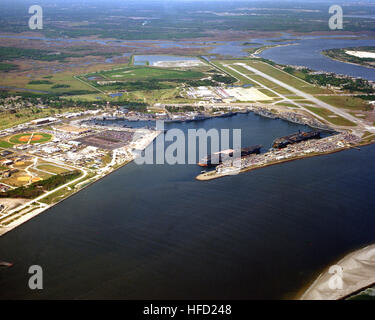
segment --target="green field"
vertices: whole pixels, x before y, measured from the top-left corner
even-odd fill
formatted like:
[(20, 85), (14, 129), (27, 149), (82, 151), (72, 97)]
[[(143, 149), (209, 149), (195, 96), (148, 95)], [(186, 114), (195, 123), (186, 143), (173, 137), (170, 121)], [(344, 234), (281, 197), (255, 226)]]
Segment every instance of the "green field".
[(15, 84), (20, 87), (24, 87), (28, 89), (48, 92), (53, 94), (71, 96), (85, 94), (95, 93), (97, 91), (95, 89), (82, 82), (75, 78), (73, 73), (67, 71), (65, 72), (58, 72), (50, 76), (40, 77), (34, 79), (30, 81), (25, 82), (25, 79), (19, 78), (16, 79), (17, 83)]
[(330, 93), (330, 91), (313, 85), (298, 78), (271, 65), (264, 62), (259, 61), (247, 61), (246, 63), (250, 66), (255, 68), (260, 71), (275, 78), (276, 79), (281, 81), (294, 87), (295, 88), (310, 94), (319, 94)]
[(342, 126), (356, 126), (356, 124), (342, 117), (337, 115), (329, 110), (322, 108), (317, 107), (305, 106), (305, 108), (311, 111), (327, 120), (329, 122), (335, 125)]
[(235, 60), (221, 60), (219, 61), (211, 61), (211, 64), (217, 67), (225, 72), (230, 75), (233, 76), (239, 80), (240, 81), (235, 84), (241, 85), (246, 84), (251, 84), (255, 86), (257, 86), (258, 85), (253, 82), (252, 82), (248, 79), (237, 73), (235, 73), (231, 70), (223, 65), (228, 64), (230, 64), (234, 62), (239, 62)]
[[(226, 69), (227, 71), (231, 73), (237, 77), (237, 76), (241, 77), (242, 81), (247, 81), (244, 83), (248, 84), (252, 84), (256, 87), (260, 86), (256, 83), (257, 82), (273, 90), (281, 94), (293, 94), (293, 93), (286, 89), (269, 80), (262, 77), (239, 65), (231, 65), (231, 69), (232, 68), (239, 72), (246, 75), (252, 79), (256, 82), (252, 82), (251, 80), (244, 77), (230, 69)], [(243, 62), (248, 62), (247, 60), (245, 61), (240, 61)]]
[(41, 171), (38, 170), (33, 168), (34, 167), (32, 167), (28, 169), (29, 171), (30, 172), (42, 179), (45, 180), (53, 176), (53, 174), (49, 174), (45, 172)]
[(38, 166), (37, 165), (37, 169), (43, 170), (52, 173), (59, 174), (70, 171), (69, 169), (59, 167), (54, 165), (46, 164), (42, 164)]
[(331, 96), (317, 96), (317, 98), (333, 106), (340, 108), (345, 108), (345, 109), (369, 111), (369, 109), (368, 102), (359, 98), (351, 96), (343, 96), (333, 95)]
[(299, 108), (299, 107), (295, 105), (290, 103), (280, 102), (275, 104), (277, 106), (284, 106), (292, 108)]
[(204, 73), (198, 71), (186, 70), (177, 70), (165, 68), (161, 68), (145, 66), (133, 66), (129, 67), (119, 68), (109, 70), (105, 70), (95, 73), (88, 74), (84, 76), (85, 80), (88, 81), (90, 77), (98, 77), (100, 78), (97, 80), (124, 81), (155, 80), (180, 80), (199, 79), (204, 77)]
[[(39, 143), (43, 143), (49, 141), (52, 137), (52, 135), (50, 134), (38, 132), (33, 132), (35, 133), (24, 133), (16, 134), (9, 138), (9, 142), (13, 144), (26, 144), (30, 143), (32, 144)], [(34, 134), (33, 135), (32, 139), (31, 136), (32, 134)], [(32, 140), (35, 138), (37, 138), (36, 140)]]
[(13, 144), (9, 143), (10, 142), (4, 140), (0, 140), (0, 147), (3, 148), (12, 148), (13, 146)]
[(0, 130), (7, 128), (33, 120), (45, 117), (48, 117), (65, 112), (75, 112), (85, 110), (81, 107), (76, 106), (70, 107), (59, 108), (52, 106), (48, 107), (50, 108), (44, 109), (40, 109), (36, 107), (23, 108), (15, 113), (9, 112), (4, 112), (0, 117)]

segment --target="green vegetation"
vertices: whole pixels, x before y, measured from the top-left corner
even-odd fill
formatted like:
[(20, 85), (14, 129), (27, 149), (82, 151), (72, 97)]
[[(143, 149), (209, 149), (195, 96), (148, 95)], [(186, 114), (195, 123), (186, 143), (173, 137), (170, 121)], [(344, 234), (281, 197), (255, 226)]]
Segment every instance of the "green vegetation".
[[(9, 139), (9, 142), (13, 144), (25, 144), (29, 143), (29, 139), (31, 144), (39, 143), (43, 143), (48, 141), (52, 138), (52, 134), (37, 132), (33, 132), (35, 133), (23, 133), (17, 134), (13, 136)], [(33, 137), (38, 136), (38, 139), (32, 140), (34, 139), (30, 136), (33, 135)], [(20, 138), (24, 138), (25, 139), (20, 139)], [(32, 138), (30, 139), (27, 138)]]
[(305, 106), (305, 108), (306, 108), (320, 116), (327, 120), (329, 122), (336, 125), (341, 126), (356, 126), (356, 124), (342, 117), (337, 115), (329, 110), (322, 108), (309, 106)]
[(232, 84), (236, 82), (237, 80), (234, 78), (230, 76), (225, 76), (217, 74), (216, 74), (211, 78), (214, 80), (218, 82), (220, 82), (226, 84)]
[(375, 68), (375, 58), (362, 58), (351, 55), (346, 53), (346, 51), (356, 51), (375, 52), (375, 46), (365, 46), (361, 47), (350, 47), (346, 48), (334, 49), (323, 50), (322, 53), (323, 54), (333, 59), (342, 61), (344, 62), (357, 64), (362, 65), (368, 67)]
[(17, 110), (12, 110), (0, 113), (0, 130), (19, 124), (20, 124), (36, 119), (44, 117), (52, 116), (56, 114), (61, 113), (65, 111), (76, 111), (80, 110), (79, 105), (80, 105), (85, 106), (86, 109), (91, 107), (87, 106), (86, 108), (85, 102), (76, 102), (77, 106), (73, 107), (69, 107), (74, 105), (74, 101), (67, 100), (66, 104), (58, 102), (53, 103), (50, 107), (46, 109), (42, 109), (35, 107), (24, 108)]
[(0, 63), (0, 72), (8, 72), (14, 70), (15, 70), (19, 67), (18, 66), (14, 64), (4, 63)]
[(370, 132), (366, 131), (365, 131), (361, 138), (362, 138), (362, 143), (369, 143), (373, 141), (374, 139), (374, 134)]
[(189, 106), (176, 107), (172, 106), (166, 106), (166, 110), (172, 113), (181, 112), (189, 112), (196, 111), (197, 107)]
[(47, 196), (39, 201), (47, 204), (57, 203), (56, 202), (64, 198), (70, 194), (74, 191), (68, 188), (63, 188)]
[(12, 148), (13, 146), (14, 145), (4, 140), (0, 140), (0, 147), (3, 148)]
[[(162, 1), (150, 1), (146, 4), (142, 1), (127, 1), (125, 6), (118, 3), (115, 7), (107, 1), (100, 1), (95, 7), (87, 5), (76, 6), (74, 2), (60, 1), (48, 8), (48, 28), (38, 31), (45, 36), (51, 38), (77, 38), (81, 37), (104, 38), (112, 38), (134, 40), (187, 39), (209, 37), (215, 32), (248, 32), (248, 30), (286, 32), (292, 31), (297, 32), (330, 31), (327, 22), (331, 16), (328, 12), (327, 2), (314, 2), (309, 1), (298, 3), (291, 1), (256, 3), (250, 5), (243, 1), (225, 1), (201, 1), (198, 6), (195, 2), (187, 1), (170, 1), (167, 5)], [(374, 11), (371, 1), (362, 1), (360, 7), (355, 3), (349, 3), (345, 5), (344, 30), (353, 32), (364, 31), (373, 31), (375, 23), (372, 19), (365, 19), (354, 16), (364, 13), (371, 15)], [(0, 27), (3, 33), (17, 33), (29, 31), (26, 21), (29, 16), (24, 10), (23, 1), (14, 1), (8, 4), (3, 4), (2, 9), (5, 13), (0, 22)], [(114, 14), (115, 9), (116, 19), (107, 19)], [(134, 17), (143, 17), (135, 20)], [(227, 14), (233, 12), (238, 14)]]
[(125, 90), (129, 91), (146, 90), (157, 90), (173, 88), (176, 87), (172, 85), (164, 82), (160, 82), (153, 80), (147, 80), (145, 81), (120, 82), (113, 83), (99, 86), (95, 84), (92, 85), (94, 85), (102, 90), (106, 90), (110, 91), (115, 90)]
[[(375, 91), (372, 86), (367, 80), (363, 79), (353, 79), (349, 77), (338, 76), (334, 74), (322, 73), (317, 74), (313, 73), (307, 68), (303, 69), (296, 69), (290, 66), (288, 66), (283, 68), (284, 71), (296, 77), (300, 78), (309, 83), (314, 84), (320, 86), (328, 86), (328, 85), (341, 88), (341, 89), (350, 91), (351, 92), (362, 92), (368, 94), (375, 93)], [(313, 93), (319, 93), (318, 91)]]
[[(178, 70), (170, 68), (163, 68), (143, 66), (126, 66), (128, 67), (119, 68), (92, 73), (81, 76), (79, 78), (92, 86), (105, 91), (144, 91), (157, 90), (172, 89), (185, 82), (192, 86), (207, 85), (212, 85), (217, 83), (209, 80), (202, 80), (205, 82), (200, 82), (205, 75), (203, 72), (192, 70)], [(226, 78), (224, 80), (229, 81)]]
[[(248, 65), (255, 68), (260, 71), (269, 75), (275, 78), (300, 90), (310, 94), (327, 93), (327, 90), (317, 87), (312, 84), (308, 83), (303, 79), (296, 77), (293, 73), (289, 72), (289, 68), (287, 67), (282, 70), (274, 65), (270, 65), (268, 61), (267, 62), (249, 61)], [(277, 84), (270, 84), (269, 82), (269, 86), (274, 86)], [(241, 70), (246, 70), (245, 68)]]
[(28, 84), (34, 85), (45, 84), (52, 84), (52, 82), (48, 80), (31, 80), (33, 81), (29, 81)]
[(46, 191), (50, 191), (56, 188), (60, 185), (62, 185), (80, 176), (81, 172), (77, 170), (64, 174), (55, 175), (45, 180), (35, 182), (30, 185), (25, 187), (21, 187), (11, 190), (4, 192), (0, 192), (0, 198), (21, 198), (32, 199), (37, 197), (41, 195)]
[(61, 61), (72, 55), (63, 54), (58, 52), (53, 52), (44, 50), (34, 49), (17, 48), (11, 47), (0, 47), (0, 61), (8, 60), (21, 59), (29, 59), (45, 61), (54, 61), (56, 60)]
[(71, 86), (67, 84), (56, 84), (50, 87), (54, 89), (65, 88), (70, 88)]
[[(179, 87), (186, 85), (191, 87), (206, 86), (215, 86), (234, 83), (236, 79), (225, 74), (221, 74), (215, 69), (213, 69), (208, 66), (183, 70), (172, 68), (165, 68), (146, 66), (129, 66), (100, 71), (79, 76), (78, 78), (91, 86), (96, 88), (101, 91), (110, 93), (117, 92), (119, 96), (112, 96), (112, 99), (120, 103), (125, 100), (138, 102), (145, 101), (149, 103), (159, 102), (164, 100), (180, 102), (186, 102), (184, 98), (179, 94)], [(93, 101), (99, 94), (84, 97), (89, 101)], [(105, 95), (103, 98), (108, 99)]]
[(85, 75), (86, 80), (91, 77), (99, 77), (103, 80), (127, 81), (142, 80), (168, 80), (170, 81), (177, 80), (199, 79), (205, 75), (202, 72), (190, 70), (178, 70), (166, 68), (150, 67), (146, 66), (132, 66), (130, 67), (118, 68), (110, 70), (104, 70), (97, 73), (93, 73)]
[(43, 170), (51, 173), (60, 174), (70, 171), (69, 169), (59, 167), (54, 165), (48, 164), (39, 164), (41, 165), (37, 166), (37, 169)]
[(352, 92), (363, 92), (368, 94), (375, 93), (375, 91), (372, 86), (367, 80), (363, 79), (353, 79), (346, 77), (338, 77), (333, 74), (308, 74), (305, 76), (305, 80), (311, 83), (314, 83), (321, 86), (325, 86), (329, 85), (339, 87), (345, 90)]
[(216, 86), (219, 84), (213, 81), (208, 79), (203, 79), (205, 80), (200, 80), (186, 81), (186, 84), (191, 87), (208, 86)]
[(361, 95), (356, 97), (359, 98), (363, 100), (374, 101), (375, 101), (375, 95)]
[(84, 57), (88, 55), (95, 56), (100, 56), (111, 57), (117, 53), (109, 53), (91, 52), (88, 54), (82, 54), (68, 53), (35, 49), (26, 48), (4, 47), (0, 47), (0, 61), (20, 59), (27, 59), (43, 61), (60, 61), (60, 62), (64, 61), (68, 58), (79, 57)]
[(319, 99), (333, 106), (340, 108), (342, 108), (354, 110), (371, 111), (372, 107), (364, 100), (360, 98), (352, 96), (345, 96), (333, 95), (331, 96), (317, 96)]
[[(336, 107), (341, 108), (368, 111), (372, 110), (366, 100), (373, 100), (375, 91), (367, 80), (361, 79), (352, 79), (349, 77), (339, 77), (334, 74), (329, 74), (323, 73), (319, 74), (315, 74), (310, 70), (305, 68), (301, 69), (297, 69), (290, 66), (277, 65), (273, 66), (268, 64), (255, 61), (247, 63), (257, 69), (279, 80), (291, 85), (300, 90), (313, 95), (319, 99)], [(282, 94), (288, 94), (287, 90), (278, 86), (272, 82), (265, 79), (259, 76), (251, 74), (247, 69), (247, 74), (255, 80), (271, 88), (275, 91)], [(353, 96), (343, 96), (335, 95), (331, 90), (320, 87), (328, 85), (338, 87), (350, 92), (362, 92), (367, 95)], [(246, 74), (246, 69), (239, 66), (235, 66), (235, 68)], [(326, 94), (328, 93), (333, 94), (325, 96), (319, 94)], [(293, 97), (294, 100), (299, 97)]]

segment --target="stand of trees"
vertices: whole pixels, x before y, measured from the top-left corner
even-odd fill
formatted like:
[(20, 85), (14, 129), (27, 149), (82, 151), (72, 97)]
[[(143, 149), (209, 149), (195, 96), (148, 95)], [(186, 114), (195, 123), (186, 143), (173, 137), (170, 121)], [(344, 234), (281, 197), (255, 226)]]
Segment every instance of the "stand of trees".
[(4, 192), (0, 192), (0, 198), (21, 198), (32, 199), (37, 197), (41, 195), (46, 191), (50, 191), (56, 188), (60, 185), (62, 185), (80, 176), (82, 172), (75, 170), (64, 174), (55, 175), (45, 180), (35, 182), (28, 186), (18, 188)]

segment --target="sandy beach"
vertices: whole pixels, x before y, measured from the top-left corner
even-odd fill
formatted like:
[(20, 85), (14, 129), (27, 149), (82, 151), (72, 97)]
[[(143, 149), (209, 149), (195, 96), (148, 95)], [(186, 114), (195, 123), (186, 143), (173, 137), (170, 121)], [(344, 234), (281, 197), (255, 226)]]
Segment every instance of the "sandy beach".
[(298, 299), (303, 300), (336, 300), (346, 298), (353, 294), (374, 284), (375, 282), (375, 245), (370, 245), (349, 254), (333, 265), (328, 267)]

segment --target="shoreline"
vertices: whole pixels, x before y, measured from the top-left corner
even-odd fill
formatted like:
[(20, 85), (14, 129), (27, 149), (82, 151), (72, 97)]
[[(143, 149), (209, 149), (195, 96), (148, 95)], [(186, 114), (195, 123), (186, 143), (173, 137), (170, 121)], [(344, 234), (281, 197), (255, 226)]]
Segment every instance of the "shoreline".
[[(296, 297), (296, 300), (341, 300), (346, 299), (374, 285), (375, 283), (375, 244), (372, 244), (353, 251), (347, 254), (337, 262), (333, 262), (330, 266), (325, 268), (311, 284), (307, 286), (303, 293), (299, 293)], [(331, 288), (330, 281), (332, 281), (333, 277), (339, 277), (342, 281), (342, 288)], [(342, 273), (329, 271), (332, 266), (341, 267)]]
[(310, 158), (315, 157), (322, 156), (339, 152), (347, 150), (354, 149), (372, 144), (375, 142), (367, 142), (365, 143), (361, 143), (348, 147), (343, 147), (335, 150), (313, 154), (308, 154), (298, 157), (286, 159), (279, 160), (265, 164), (260, 166), (241, 168), (238, 173), (234, 174), (226, 173), (218, 173), (214, 174), (215, 170), (208, 171), (207, 173), (203, 173), (196, 176), (195, 179), (199, 181), (207, 181), (235, 175), (242, 173), (251, 171), (268, 167), (275, 165), (298, 160), (302, 160), (306, 158)]
[(323, 52), (322, 50), (321, 55), (322, 55), (334, 61), (335, 61), (339, 62), (353, 65), (363, 67), (370, 69), (375, 69), (375, 66), (372, 67), (370, 66), (357, 63), (345, 61), (346, 60), (341, 60), (337, 58), (334, 58), (328, 55), (323, 53)]
[[(65, 196), (61, 199), (51, 204), (46, 204), (46, 206), (37, 208), (28, 213), (25, 213), (13, 222), (9, 223), (10, 226), (0, 227), (0, 237), (4, 236), (4, 235), (30, 220), (36, 216), (47, 211), (56, 205), (66, 200), (95, 183), (105, 178), (121, 168), (132, 162), (135, 158), (124, 162), (113, 168), (108, 172), (104, 174), (98, 176), (94, 176), (87, 179), (87, 183), (81, 187), (69, 194)], [(153, 136), (153, 139), (147, 143), (146, 147), (153, 142), (156, 138), (161, 132), (158, 132), (158, 134)], [(86, 182), (86, 180), (80, 181), (78, 180), (83, 178), (81, 176), (77, 178), (77, 185), (81, 183)], [(74, 184), (76, 180), (72, 180), (66, 187), (69, 187), (70, 184)], [(30, 208), (25, 208), (21, 209), (20, 213), (24, 210), (30, 210)], [(29, 203), (35, 201), (35, 199), (30, 199)], [(91, 181), (89, 180), (94, 179)]]
[[(307, 158), (326, 155), (335, 153), (355, 148), (364, 145), (355, 145), (357, 146), (347, 147), (341, 148), (337, 150), (327, 152), (323, 152), (318, 154), (307, 154), (303, 156), (294, 158), (278, 160), (274, 162), (268, 163), (260, 166), (241, 168), (238, 173), (238, 174), (248, 172), (255, 170), (264, 168), (275, 165), (293, 161), (300, 160)], [(203, 181), (207, 181), (221, 178), (227, 176), (232, 176), (237, 174), (224, 173), (221, 173), (213, 174), (209, 176), (205, 173), (197, 176), (196, 175), (196, 180)], [(206, 173), (213, 172), (215, 172), (213, 170)]]
[[(37, 208), (31, 212), (26, 214), (22, 217), (18, 219), (14, 223), (10, 223), (10, 227), (2, 227), (6, 230), (0, 230), (0, 237), (13, 230), (14, 229), (30, 220), (36, 216), (42, 213), (47, 211), (56, 205), (64, 201), (97, 182), (105, 178), (119, 169), (132, 162), (133, 160), (126, 162), (118, 167), (109, 172), (109, 173), (99, 177), (96, 179), (83, 185), (84, 186), (76, 190), (70, 194), (54, 203), (43, 208)], [(89, 180), (92, 179), (91, 177)]]
[(364, 146), (370, 145), (375, 143), (375, 142), (367, 142), (363, 143), (359, 143), (351, 146), (343, 147), (333, 150), (325, 152), (318, 153), (306, 154), (302, 156), (297, 157), (278, 160), (258, 166), (241, 168), (240, 170), (235, 173), (231, 174), (230, 172), (224, 173), (217, 173), (215, 169), (202, 174), (196, 175), (195, 179), (199, 181), (208, 181), (238, 174), (248, 172), (259, 169), (275, 165), (298, 160), (302, 160), (306, 158), (321, 156), (332, 154), (347, 150), (353, 149), (357, 149)]

